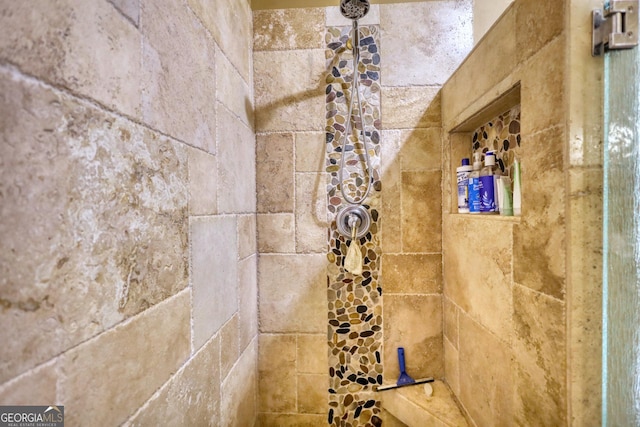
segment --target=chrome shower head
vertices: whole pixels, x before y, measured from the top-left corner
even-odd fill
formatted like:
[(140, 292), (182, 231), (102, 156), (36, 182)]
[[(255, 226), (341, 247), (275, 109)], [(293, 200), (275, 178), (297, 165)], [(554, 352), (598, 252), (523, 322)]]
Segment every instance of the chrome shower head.
[(368, 12), (370, 8), (370, 4), (369, 0), (340, 0), (340, 9), (343, 16), (349, 19), (356, 20), (360, 19), (365, 16)]

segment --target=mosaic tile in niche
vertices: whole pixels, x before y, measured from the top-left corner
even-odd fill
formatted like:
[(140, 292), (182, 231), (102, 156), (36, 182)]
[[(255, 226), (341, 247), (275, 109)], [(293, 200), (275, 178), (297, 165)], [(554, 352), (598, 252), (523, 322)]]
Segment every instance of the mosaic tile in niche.
[(520, 106), (518, 105), (505, 112), (474, 131), (472, 139), (472, 147), (473, 153), (479, 152), (484, 153), (491, 151), (495, 152), (496, 156), (496, 161), (502, 172), (510, 170), (515, 158), (519, 157), (521, 140), (520, 131)]

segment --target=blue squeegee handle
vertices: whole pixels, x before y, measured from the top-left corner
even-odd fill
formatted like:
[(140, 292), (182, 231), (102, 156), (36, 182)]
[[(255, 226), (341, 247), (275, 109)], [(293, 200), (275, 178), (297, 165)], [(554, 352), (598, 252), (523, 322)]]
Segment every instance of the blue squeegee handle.
[(406, 372), (405, 367), (405, 361), (404, 348), (399, 346), (397, 350), (398, 354), (399, 368), (401, 373), (405, 373)]

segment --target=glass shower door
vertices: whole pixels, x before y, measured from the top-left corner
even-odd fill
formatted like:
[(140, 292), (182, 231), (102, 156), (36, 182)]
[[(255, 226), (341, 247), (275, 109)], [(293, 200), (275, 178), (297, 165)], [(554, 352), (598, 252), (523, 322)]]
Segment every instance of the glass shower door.
[(639, 107), (640, 101), (640, 48), (630, 50), (612, 51), (605, 55), (605, 96), (604, 215), (603, 316), (603, 401), (602, 426), (640, 426), (640, 152), (639, 145), (640, 123)]

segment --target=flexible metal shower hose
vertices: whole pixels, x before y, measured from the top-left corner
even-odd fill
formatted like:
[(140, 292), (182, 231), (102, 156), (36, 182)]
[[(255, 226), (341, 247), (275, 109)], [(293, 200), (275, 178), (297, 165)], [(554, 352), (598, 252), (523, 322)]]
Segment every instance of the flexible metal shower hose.
[[(343, 139), (339, 177), (341, 192), (345, 201), (353, 205), (361, 205), (366, 199), (370, 192), (373, 173), (368, 148), (362, 104), (360, 97), (358, 63), (359, 65), (359, 36), (358, 21), (354, 19), (353, 24), (353, 77), (351, 98), (348, 113), (345, 134)], [(351, 121), (353, 109), (354, 97), (357, 97), (362, 131), (365, 157), (367, 168), (364, 179), (368, 183), (364, 195), (357, 200), (348, 196), (345, 190), (345, 183), (343, 178), (345, 167), (346, 146), (351, 130)], [(356, 131), (357, 140), (359, 140), (357, 128), (354, 124)]]

